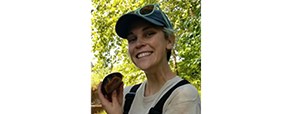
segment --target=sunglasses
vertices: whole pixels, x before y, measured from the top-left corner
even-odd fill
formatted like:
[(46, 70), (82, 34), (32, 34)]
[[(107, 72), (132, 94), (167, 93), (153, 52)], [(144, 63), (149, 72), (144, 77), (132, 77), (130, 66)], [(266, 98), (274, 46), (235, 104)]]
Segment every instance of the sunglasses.
[(168, 18), (167, 17), (160, 8), (158, 4), (149, 4), (151, 5), (147, 5), (140, 8), (130, 13), (134, 13), (137, 14), (141, 16), (147, 16), (151, 15), (157, 8), (159, 10), (163, 18), (167, 25), (167, 28), (172, 28), (171, 24)]

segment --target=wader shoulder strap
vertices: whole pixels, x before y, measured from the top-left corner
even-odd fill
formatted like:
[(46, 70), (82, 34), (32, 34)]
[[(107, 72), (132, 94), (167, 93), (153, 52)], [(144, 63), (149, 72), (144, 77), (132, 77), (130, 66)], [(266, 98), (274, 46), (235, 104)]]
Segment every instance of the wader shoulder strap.
[(164, 95), (157, 103), (155, 106), (150, 109), (149, 114), (162, 114), (162, 110), (165, 102), (171, 94), (177, 87), (187, 84), (188, 84), (190, 83), (186, 80), (182, 80), (179, 82), (174, 86), (166, 93)]
[(122, 110), (124, 110), (123, 114), (128, 114), (129, 111), (131, 107), (131, 105), (134, 99), (137, 89), (140, 87), (141, 83), (136, 85), (135, 85), (131, 88), (129, 93), (126, 94), (125, 99), (124, 109)]

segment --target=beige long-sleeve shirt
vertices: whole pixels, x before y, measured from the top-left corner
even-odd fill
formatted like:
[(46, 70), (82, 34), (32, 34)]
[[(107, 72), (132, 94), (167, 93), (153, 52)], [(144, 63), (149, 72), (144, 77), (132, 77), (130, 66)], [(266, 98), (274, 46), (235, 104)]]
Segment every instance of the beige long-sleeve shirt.
[[(173, 92), (166, 101), (163, 107), (163, 114), (200, 114), (200, 108), (201, 110), (200, 102), (200, 98), (197, 90), (193, 85), (189, 84), (186, 84), (179, 87), (173, 91)], [(141, 84), (136, 93), (136, 95), (130, 109), (129, 114), (148, 114), (148, 113), (152, 106), (153, 108), (155, 105), (164, 94), (176, 84), (183, 79), (179, 78), (181, 77), (176, 76), (165, 83), (159, 92), (158, 92), (153, 95), (145, 97), (144, 94), (145, 87), (146, 81)], [(132, 86), (131, 86), (124, 88), (124, 96), (129, 92)]]

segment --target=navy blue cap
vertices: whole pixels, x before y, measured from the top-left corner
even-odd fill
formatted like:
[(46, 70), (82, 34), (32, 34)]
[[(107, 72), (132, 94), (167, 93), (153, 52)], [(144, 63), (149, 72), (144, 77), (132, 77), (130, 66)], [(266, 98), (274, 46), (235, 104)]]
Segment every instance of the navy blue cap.
[[(152, 14), (144, 16), (142, 16), (136, 13), (131, 12), (124, 15), (119, 18), (116, 24), (115, 30), (116, 30), (117, 35), (121, 37), (126, 39), (127, 35), (128, 37), (129, 30), (131, 25), (141, 19), (157, 26), (160, 26), (168, 28), (173, 29), (173, 28), (170, 22), (165, 22), (170, 20), (169, 19), (168, 20), (166, 15), (166, 19), (164, 19), (163, 14), (165, 15), (165, 14), (159, 10), (154, 10), (154, 12)], [(170, 23), (170, 25), (169, 27), (167, 23)]]

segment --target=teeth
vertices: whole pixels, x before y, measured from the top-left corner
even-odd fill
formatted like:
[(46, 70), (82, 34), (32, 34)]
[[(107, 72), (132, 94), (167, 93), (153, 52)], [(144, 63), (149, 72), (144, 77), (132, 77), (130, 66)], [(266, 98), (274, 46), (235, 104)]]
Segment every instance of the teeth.
[(148, 52), (145, 52), (143, 53), (138, 54), (137, 58), (138, 57), (139, 58), (150, 55), (152, 53)]

